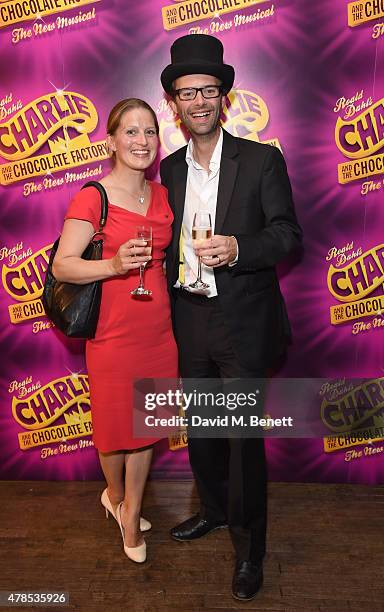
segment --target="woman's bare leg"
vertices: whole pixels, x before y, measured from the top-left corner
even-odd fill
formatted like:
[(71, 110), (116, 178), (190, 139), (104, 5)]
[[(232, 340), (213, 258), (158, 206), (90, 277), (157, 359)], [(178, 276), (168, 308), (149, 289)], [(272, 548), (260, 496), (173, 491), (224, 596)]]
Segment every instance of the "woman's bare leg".
[(125, 494), (122, 509), (122, 521), (125, 532), (125, 545), (131, 547), (139, 546), (143, 541), (139, 527), (139, 523), (143, 496), (151, 462), (153, 449), (152, 447), (142, 450), (125, 454)]
[(108, 490), (108, 496), (115, 511), (119, 503), (124, 499), (125, 495), (124, 470), (125, 464), (125, 452), (123, 451), (111, 453), (103, 453), (99, 451), (99, 458), (103, 473), (107, 482)]

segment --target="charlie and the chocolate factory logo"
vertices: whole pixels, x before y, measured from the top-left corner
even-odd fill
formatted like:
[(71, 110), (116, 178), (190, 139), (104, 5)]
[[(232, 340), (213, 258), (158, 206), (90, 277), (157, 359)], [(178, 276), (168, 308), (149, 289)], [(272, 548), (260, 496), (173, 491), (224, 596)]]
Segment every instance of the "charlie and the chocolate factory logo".
[(360, 246), (355, 246), (353, 241), (340, 248), (332, 247), (328, 252), (326, 259), (330, 264), (327, 276), (327, 282), (329, 291), (338, 304), (330, 306), (330, 320), (333, 325), (352, 323), (352, 333), (355, 335), (384, 327), (384, 295), (383, 291), (384, 275), (384, 244), (379, 244), (364, 252)]
[[(53, 31), (66, 29), (96, 19), (96, 11), (94, 7), (89, 10), (81, 10), (68, 16), (68, 12), (92, 4), (99, 2), (101, 0), (3, 0), (0, 4), (0, 29), (5, 28), (12, 28), (11, 33), (11, 40), (12, 44), (18, 44), (23, 41), (28, 41), (35, 37), (39, 37), (43, 35), (50, 35)], [(46, 17), (54, 16), (53, 20)]]
[[(88, 376), (80, 374), (73, 373), (50, 381), (46, 385), (41, 385), (40, 381), (32, 383), (32, 377), (28, 377), (22, 381), (11, 381), (8, 391), (12, 396), (12, 416), (22, 430), (18, 435), (19, 446), (22, 451), (38, 447), (44, 447), (42, 458), (68, 452), (93, 445), (92, 441), (81, 440), (69, 446), (66, 442), (79, 438), (90, 436), (92, 432), (92, 424), (90, 406)], [(58, 445), (58, 447), (52, 448), (46, 445)]]
[[(43, 95), (24, 106), (20, 103), (17, 112), (10, 117), (6, 116), (0, 124), (0, 157), (7, 161), (0, 165), (0, 184), (7, 185), (39, 176), (49, 176), (53, 173), (106, 159), (108, 155), (105, 141), (91, 142), (89, 136), (96, 128), (98, 123), (98, 115), (95, 107), (91, 100), (80, 93), (61, 90)], [(41, 153), (41, 149), (50, 151)]]
[[(364, 457), (373, 457), (384, 452), (384, 445), (380, 444), (384, 439), (384, 377), (375, 379), (366, 379), (361, 381), (341, 379), (337, 381), (330, 381), (323, 384), (319, 392), (321, 400), (320, 412), (322, 421), (326, 428), (330, 431), (330, 435), (324, 438), (324, 452), (345, 451), (344, 458), (347, 462)], [(352, 447), (366, 445), (356, 450)]]
[[(360, 90), (350, 97), (341, 97), (336, 102), (333, 111), (339, 114), (335, 128), (335, 143), (342, 155), (349, 160), (338, 164), (338, 180), (341, 185), (355, 181), (363, 181), (360, 194), (365, 195), (372, 191), (381, 190), (383, 186), (384, 162), (384, 98), (375, 101), (372, 97), (364, 95), (364, 90)], [(374, 177), (367, 181), (367, 177)]]
[[(170, 30), (184, 26), (190, 26), (203, 20), (210, 20), (209, 26), (202, 28), (198, 26), (189, 28), (189, 34), (215, 34), (243, 26), (264, 21), (275, 14), (275, 5), (270, 3), (269, 0), (173, 0), (173, 3), (162, 7), (162, 14), (163, 26), (165, 30)], [(253, 8), (253, 12), (244, 14), (244, 9)], [(222, 15), (229, 15), (230, 19), (222, 20)], [(261, 8), (256, 7), (261, 4)]]
[(47, 245), (33, 253), (31, 248), (24, 248), (22, 241), (10, 248), (4, 246), (0, 250), (0, 261), (2, 261), (2, 284), (5, 291), (15, 301), (8, 306), (10, 322), (14, 324), (32, 320), (32, 332), (37, 333), (53, 326), (48, 320), (35, 321), (45, 316), (45, 312), (41, 299), (46, 271), (48, 266), (49, 256), (52, 244)]
[[(252, 91), (243, 89), (233, 89), (227, 97), (225, 106), (223, 112), (225, 129), (233, 135), (254, 141), (272, 145), (281, 148), (278, 138), (260, 140), (259, 134), (265, 130), (269, 121), (269, 111), (266, 103), (261, 96)], [(159, 123), (160, 129), (160, 137), (163, 148), (168, 155), (188, 143), (181, 128), (181, 120), (176, 118), (169, 106), (165, 100), (161, 100), (157, 109), (160, 119)]]
[[(370, 22), (384, 17), (384, 0), (354, 0), (348, 4), (347, 10), (348, 14), (348, 27), (354, 27), (366, 24)], [(384, 23), (377, 23), (373, 25), (372, 38), (375, 39), (384, 34)]]

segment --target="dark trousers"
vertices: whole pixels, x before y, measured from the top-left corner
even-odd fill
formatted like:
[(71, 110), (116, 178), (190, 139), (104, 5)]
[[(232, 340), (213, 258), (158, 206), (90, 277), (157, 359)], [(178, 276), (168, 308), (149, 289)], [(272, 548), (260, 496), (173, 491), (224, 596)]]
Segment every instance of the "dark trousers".
[[(264, 557), (266, 545), (267, 476), (263, 438), (190, 438), (188, 444), (190, 461), (201, 503), (201, 515), (215, 522), (227, 522), (237, 558), (241, 560), (249, 560), (256, 563)], [(265, 371), (249, 371), (239, 364), (231, 346), (229, 334), (219, 302), (219, 298), (206, 298), (187, 294), (184, 290), (175, 290), (175, 334), (179, 350), (180, 376), (187, 378), (261, 378), (265, 376)]]

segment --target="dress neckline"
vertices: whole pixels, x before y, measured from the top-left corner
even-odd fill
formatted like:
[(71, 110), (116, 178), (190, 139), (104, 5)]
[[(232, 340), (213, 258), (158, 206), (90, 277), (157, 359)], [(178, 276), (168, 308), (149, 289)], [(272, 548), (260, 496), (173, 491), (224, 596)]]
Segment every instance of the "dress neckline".
[(145, 213), (145, 214), (133, 211), (130, 210), (117, 204), (111, 203), (108, 198), (108, 204), (113, 207), (118, 208), (128, 213), (136, 215), (142, 217), (146, 218), (152, 206), (153, 202), (153, 182), (151, 181), (147, 181), (147, 183), (150, 189), (150, 199), (148, 207)]

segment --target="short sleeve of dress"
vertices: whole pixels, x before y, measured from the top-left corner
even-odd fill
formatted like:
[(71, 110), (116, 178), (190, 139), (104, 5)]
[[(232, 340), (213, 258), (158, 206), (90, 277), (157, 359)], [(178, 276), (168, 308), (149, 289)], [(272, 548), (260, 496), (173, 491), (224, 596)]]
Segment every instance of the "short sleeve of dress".
[(168, 196), (168, 189), (163, 185), (159, 183), (155, 183), (151, 182), (152, 187), (155, 186), (156, 192), (157, 197), (161, 200), (163, 204), (168, 210), (172, 215), (172, 210), (169, 203)]
[(88, 187), (83, 189), (77, 193), (70, 203), (64, 219), (76, 219), (88, 221), (93, 225), (95, 231), (99, 230), (99, 224), (101, 209), (101, 198), (99, 193), (95, 187)]
[(168, 199), (168, 189), (163, 185), (159, 183), (157, 183), (159, 191), (165, 199)]

